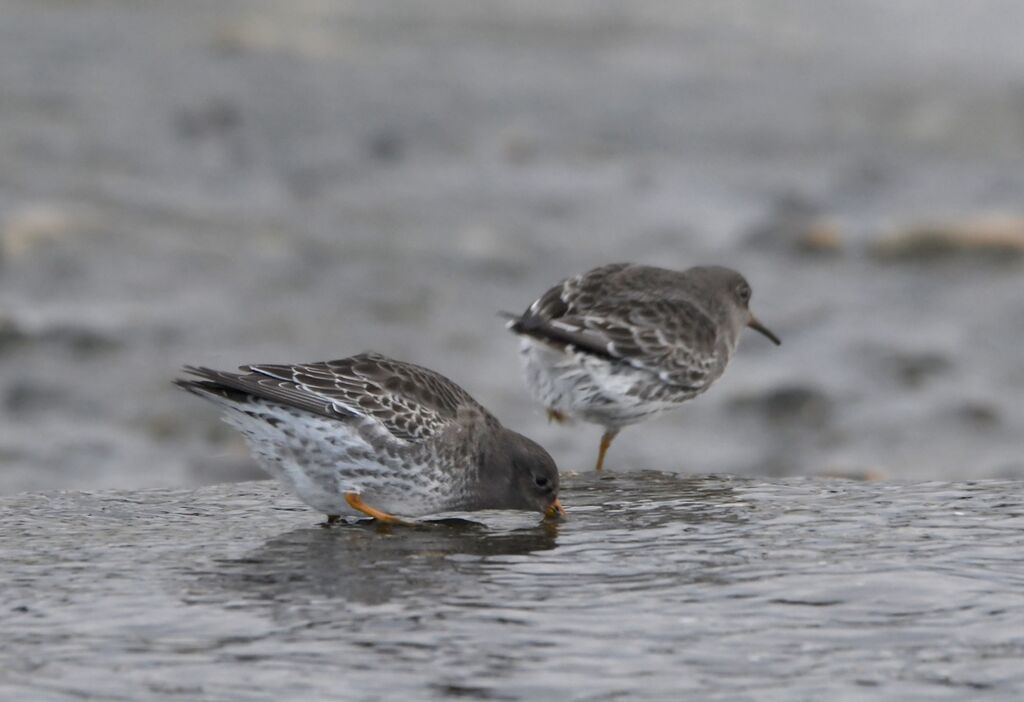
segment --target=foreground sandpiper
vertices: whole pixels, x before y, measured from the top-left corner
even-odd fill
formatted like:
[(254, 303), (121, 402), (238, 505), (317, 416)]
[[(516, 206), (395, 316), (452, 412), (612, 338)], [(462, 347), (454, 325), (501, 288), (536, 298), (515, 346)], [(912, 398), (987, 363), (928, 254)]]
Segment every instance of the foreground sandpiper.
[(559, 474), (551, 455), (533, 441), (506, 428), (462, 388), (434, 371), (371, 352), (333, 361), (291, 365), (252, 365), (240, 367), (241, 374), (187, 366), (185, 370), (195, 377), (174, 381), (181, 387), (221, 406), (226, 421), (243, 433), (262, 467), (310, 506), (328, 515), (328, 524), (347, 514), (364, 514), (386, 523), (442, 512), (499, 509), (540, 511), (550, 517), (564, 515), (558, 496)]
[(780, 345), (779, 339), (750, 313), (751, 286), (738, 272), (719, 266), (695, 267), (682, 272), (647, 266), (623, 263), (606, 265), (558, 283), (533, 303), (521, 316), (510, 315), (509, 328), (521, 338), (521, 352), (527, 384), (534, 396), (547, 407), (549, 418), (559, 421), (574, 418), (604, 426), (596, 468), (602, 470), (609, 445), (622, 428), (673, 408), (707, 390), (722, 374), (736, 348), (742, 328), (749, 326)]

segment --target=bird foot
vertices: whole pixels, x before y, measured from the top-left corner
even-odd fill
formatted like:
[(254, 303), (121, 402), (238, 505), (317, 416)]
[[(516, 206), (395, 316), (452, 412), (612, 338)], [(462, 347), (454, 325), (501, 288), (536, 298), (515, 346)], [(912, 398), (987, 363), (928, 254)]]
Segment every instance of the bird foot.
[(345, 501), (355, 510), (373, 518), (383, 524), (408, 525), (411, 524), (399, 518), (376, 509), (366, 504), (357, 493), (345, 493)]
[(549, 422), (555, 422), (559, 424), (566, 424), (569, 420), (568, 416), (562, 412), (548, 407), (547, 412), (547, 418)]

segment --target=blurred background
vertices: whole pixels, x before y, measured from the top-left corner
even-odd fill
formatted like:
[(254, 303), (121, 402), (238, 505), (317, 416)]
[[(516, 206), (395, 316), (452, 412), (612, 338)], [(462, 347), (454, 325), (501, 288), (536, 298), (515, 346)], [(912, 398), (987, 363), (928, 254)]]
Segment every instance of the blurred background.
[(629, 260), (679, 268), (715, 262), (744, 271), (754, 287), (754, 311), (784, 339), (780, 349), (750, 332), (721, 382), (679, 411), (625, 431), (611, 450), (610, 467), (769, 475), (814, 474), (903, 479), (1024, 477), (1024, 52), (1021, 47), (1024, 5), (1016, 0), (715, 1), (349, 1), (0, 0), (0, 491), (185, 486), (261, 476), (239, 440), (210, 407), (170, 385), (180, 365), (322, 360), (372, 349), (435, 368), (463, 385), (507, 423), (545, 444), (565, 471), (591, 468), (600, 428), (549, 426), (520, 381), (516, 343), (494, 313), (521, 309), (559, 279), (605, 262)]

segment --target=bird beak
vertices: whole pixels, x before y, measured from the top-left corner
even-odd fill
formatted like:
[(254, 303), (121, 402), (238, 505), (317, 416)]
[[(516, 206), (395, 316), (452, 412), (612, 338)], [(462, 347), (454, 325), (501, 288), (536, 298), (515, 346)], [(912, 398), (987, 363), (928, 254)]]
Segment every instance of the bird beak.
[(751, 316), (747, 326), (759, 332), (768, 338), (776, 345), (781, 345), (781, 342), (777, 336), (752, 315)]
[(545, 518), (551, 519), (558, 518), (565, 518), (566, 514), (564, 509), (559, 499), (557, 497), (547, 509), (545, 513)]

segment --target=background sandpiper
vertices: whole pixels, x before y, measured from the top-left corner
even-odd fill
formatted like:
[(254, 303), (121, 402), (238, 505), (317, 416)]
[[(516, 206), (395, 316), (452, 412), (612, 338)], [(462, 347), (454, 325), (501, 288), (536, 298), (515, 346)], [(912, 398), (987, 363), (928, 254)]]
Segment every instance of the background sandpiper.
[(750, 326), (779, 345), (779, 339), (750, 313), (751, 287), (740, 273), (720, 266), (694, 267), (682, 272), (647, 266), (621, 263), (606, 265), (560, 282), (535, 301), (520, 317), (513, 316), (508, 328), (520, 336), (526, 382), (533, 395), (547, 407), (549, 418), (559, 421), (575, 418), (604, 426), (596, 468), (602, 470), (607, 450), (621, 428), (673, 408), (707, 390), (720, 377), (735, 350), (743, 327)]

